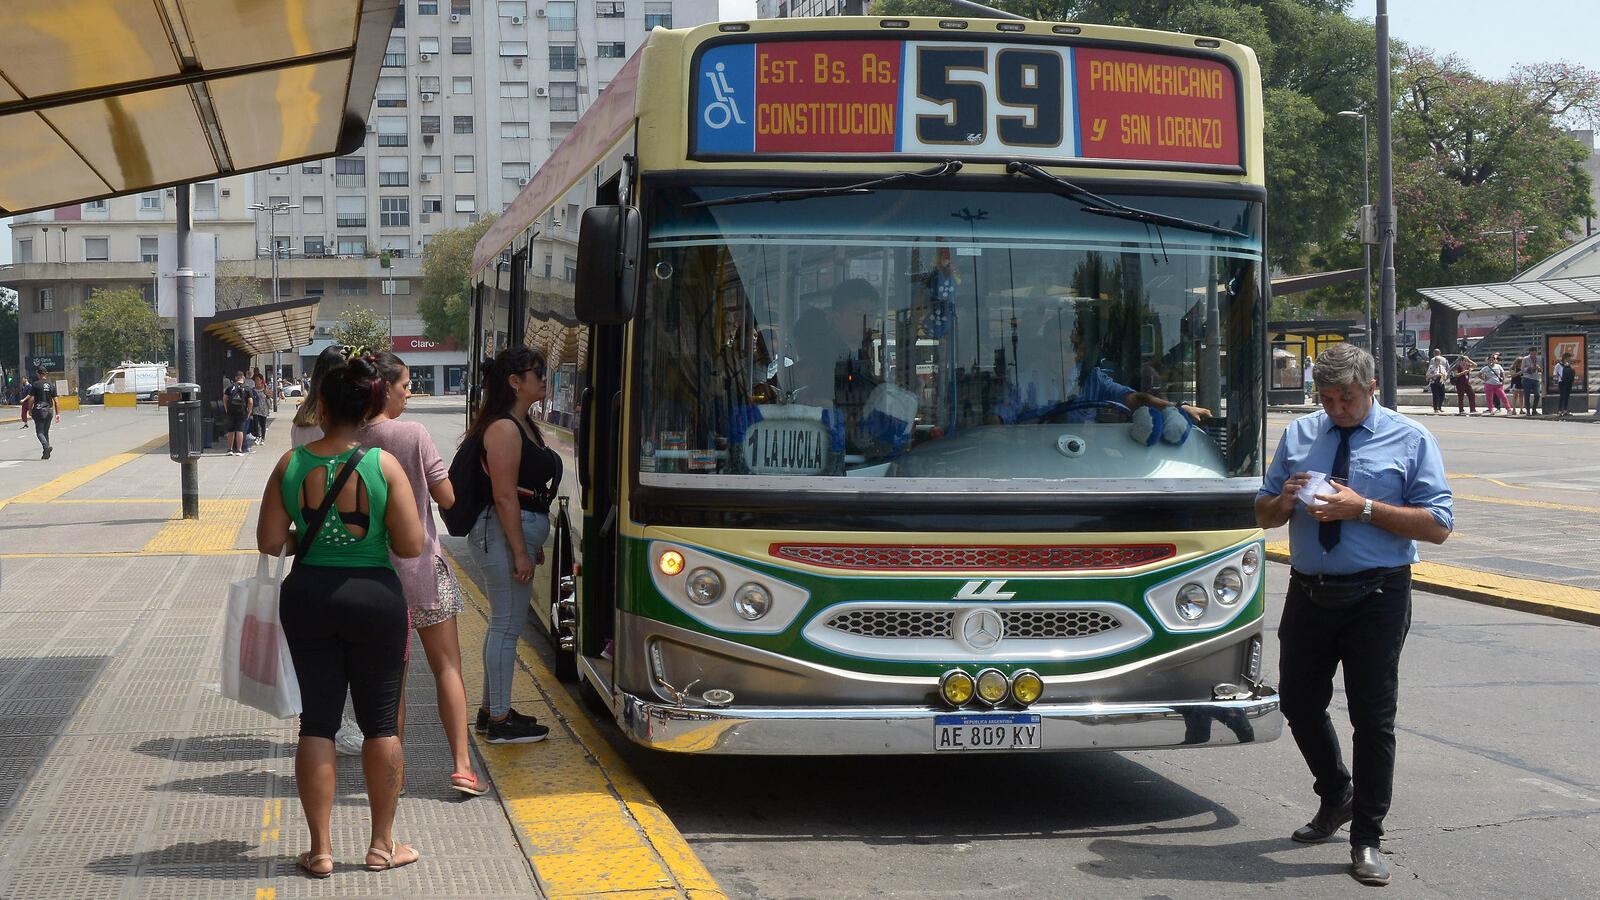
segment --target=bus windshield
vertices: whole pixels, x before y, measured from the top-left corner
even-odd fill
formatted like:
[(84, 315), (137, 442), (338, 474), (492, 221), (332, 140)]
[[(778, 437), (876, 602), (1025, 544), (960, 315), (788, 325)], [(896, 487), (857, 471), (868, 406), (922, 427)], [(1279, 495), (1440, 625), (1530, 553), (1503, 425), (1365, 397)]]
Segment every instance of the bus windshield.
[(888, 189), (780, 203), (692, 204), (782, 187), (769, 185), (659, 186), (651, 191), (645, 298), (639, 322), (640, 483), (703, 488), (863, 489), (855, 479), (880, 479), (889, 490), (948, 490), (960, 478), (963, 490), (1197, 490), (1223, 479), (1260, 476), (1263, 335), (1260, 328), (1261, 207), (1248, 199), (1120, 193), (1116, 202), (1218, 228), (1218, 233), (1108, 218), (1067, 197), (1006, 181), (1003, 189), (974, 190), (961, 185)]

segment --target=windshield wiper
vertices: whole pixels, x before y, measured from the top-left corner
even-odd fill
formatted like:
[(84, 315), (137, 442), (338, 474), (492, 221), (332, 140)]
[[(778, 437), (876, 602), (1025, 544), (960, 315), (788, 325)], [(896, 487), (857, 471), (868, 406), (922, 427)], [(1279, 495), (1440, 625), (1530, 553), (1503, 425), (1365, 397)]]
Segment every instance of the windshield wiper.
[(1018, 160), (1008, 161), (1006, 168), (1009, 174), (1022, 174), (1058, 188), (1062, 195), (1086, 202), (1083, 210), (1088, 213), (1129, 220), (1159, 226), (1165, 226), (1249, 240), (1252, 236), (1236, 230), (1128, 206), (1115, 202), (1047, 172), (1037, 166)]
[(944, 178), (958, 173), (964, 165), (959, 161), (948, 160), (932, 168), (920, 171), (896, 173), (888, 176), (848, 185), (769, 191), (692, 202), (682, 205), (685, 209), (758, 202), (780, 202), (825, 197), (872, 193), (875, 188), (903, 182)]

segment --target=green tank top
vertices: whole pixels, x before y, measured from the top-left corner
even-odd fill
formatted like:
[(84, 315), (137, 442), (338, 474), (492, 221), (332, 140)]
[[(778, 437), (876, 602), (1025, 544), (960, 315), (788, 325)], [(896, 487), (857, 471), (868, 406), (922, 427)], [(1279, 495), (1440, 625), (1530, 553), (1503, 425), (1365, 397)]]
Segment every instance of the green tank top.
[[(302, 558), (306, 564), (333, 567), (382, 567), (392, 569), (384, 520), (388, 499), (388, 487), (381, 470), (381, 449), (368, 448), (351, 478), (359, 477), (366, 490), (368, 522), (366, 534), (358, 538), (346, 528), (336, 503), (329, 510), (328, 516), (310, 548)], [(301, 487), (306, 478), (321, 471), (325, 489), (331, 485), (340, 466), (354, 453), (355, 448), (333, 457), (319, 455), (302, 446), (293, 450), (281, 483), (283, 500), (299, 536), (307, 533), (306, 512), (301, 505)]]

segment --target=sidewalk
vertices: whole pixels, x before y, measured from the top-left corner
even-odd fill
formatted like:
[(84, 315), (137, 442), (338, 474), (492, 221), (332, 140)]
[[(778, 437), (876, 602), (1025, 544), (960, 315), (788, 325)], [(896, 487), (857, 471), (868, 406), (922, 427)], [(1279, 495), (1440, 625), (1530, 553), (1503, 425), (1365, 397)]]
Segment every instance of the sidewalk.
[[(293, 782), (295, 727), (221, 698), (216, 686), (220, 608), (228, 584), (255, 569), (254, 526), (260, 488), (284, 447), (285, 429), (259, 453), (237, 458), (213, 455), (201, 460), (202, 520), (177, 519), (176, 468), (159, 445), (134, 448), (0, 502), (0, 527), (39, 538), (26, 545), (54, 551), (0, 554), (0, 897), (14, 898), (379, 896), (424, 898), (577, 897), (721, 897), (720, 892), (678, 833), (525, 644), (512, 701), (552, 726), (551, 740), (536, 745), (479, 748), (478, 768), (495, 786), (484, 798), (468, 798), (448, 788), (451, 759), (435, 706), (434, 681), (414, 638), (407, 687), (407, 794), (400, 803), (395, 836), (419, 848), (421, 862), (389, 873), (367, 873), (359, 865), (367, 840), (367, 808), (358, 760), (341, 757), (334, 815), (335, 877), (321, 882), (302, 877), (292, 861), (308, 842)], [(469, 607), (459, 620), (469, 698), (479, 690), (486, 603), (468, 579)]]

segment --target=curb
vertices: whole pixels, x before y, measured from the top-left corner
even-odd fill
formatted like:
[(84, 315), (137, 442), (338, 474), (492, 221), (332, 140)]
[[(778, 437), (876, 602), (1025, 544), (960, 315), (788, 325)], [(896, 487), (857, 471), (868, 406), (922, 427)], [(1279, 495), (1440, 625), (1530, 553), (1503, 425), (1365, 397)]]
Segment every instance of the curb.
[[(1442, 564), (1425, 562), (1412, 565), (1412, 588), (1461, 600), (1589, 625), (1600, 626), (1600, 592), (1530, 579), (1524, 579)], [(1269, 560), (1286, 564), (1290, 561), (1285, 544), (1269, 544), (1266, 554)], [(1550, 598), (1546, 600), (1528, 599), (1539, 596)]]

